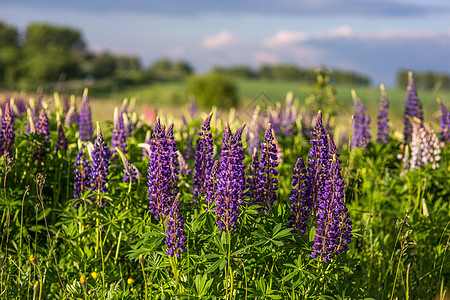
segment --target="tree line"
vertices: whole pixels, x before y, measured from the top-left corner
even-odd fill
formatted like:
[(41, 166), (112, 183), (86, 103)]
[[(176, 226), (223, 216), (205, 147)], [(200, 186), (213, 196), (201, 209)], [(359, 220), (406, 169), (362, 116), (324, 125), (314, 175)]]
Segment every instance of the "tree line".
[[(94, 80), (109, 79), (113, 80), (117, 83), (134, 84), (150, 83), (156, 81), (183, 80), (195, 72), (193, 67), (187, 62), (182, 60), (176, 61), (165, 58), (158, 59), (148, 67), (143, 66), (139, 56), (114, 54), (107, 51), (96, 53), (89, 50), (81, 32), (74, 28), (44, 23), (30, 23), (22, 33), (16, 28), (0, 21), (0, 87), (17, 88), (18, 83), (33, 83), (37, 84), (80, 79), (90, 79)], [(262, 65), (257, 68), (245, 65), (232, 66), (228, 67), (216, 66), (211, 69), (211, 73), (216, 73), (235, 78), (274, 80), (285, 80), (315, 82), (316, 76), (314, 68), (303, 68), (293, 64), (277, 64), (273, 65)], [(450, 74), (428, 71), (426, 72), (415, 72), (415, 78), (418, 88), (429, 89), (440, 87), (450, 89)], [(368, 76), (356, 72), (334, 69), (331, 74), (331, 82), (335, 84), (364, 85), (370, 85), (371, 81)], [(397, 84), (401, 87), (405, 86), (407, 79), (407, 70), (399, 70), (397, 77)]]

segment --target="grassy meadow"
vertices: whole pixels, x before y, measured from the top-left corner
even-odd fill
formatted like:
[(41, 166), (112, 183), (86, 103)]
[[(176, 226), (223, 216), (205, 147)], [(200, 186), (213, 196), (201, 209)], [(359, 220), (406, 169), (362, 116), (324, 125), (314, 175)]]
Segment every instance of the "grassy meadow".
[[(385, 143), (376, 141), (378, 105), (381, 97), (378, 87), (336, 86), (336, 95), (340, 102), (333, 124), (325, 112), (309, 111), (304, 102), (314, 92), (307, 83), (237, 80), (241, 103), (238, 109), (190, 108), (185, 81), (110, 89), (89, 88), (89, 94), (75, 88), (58, 93), (61, 99), (74, 93), (76, 107), (64, 108), (50, 89), (29, 103), (29, 95), (14, 93), (15, 101), (0, 100), (2, 115), (0, 190), (1, 229), (0, 250), (0, 299), (334, 299), (447, 299), (450, 292), (450, 147), (448, 141), (432, 145), (441, 136), (438, 97), (448, 106), (448, 91), (417, 91), (423, 106), (424, 120), (434, 129), (425, 133), (432, 137), (425, 141), (418, 138), (428, 127), (419, 122), (412, 142), (405, 143), (402, 136), (406, 89), (388, 88), (390, 139)], [(371, 138), (361, 146), (351, 146), (351, 139), (358, 134), (352, 126), (353, 101), (351, 91), (353, 87), (371, 117)], [(281, 107), (270, 116), (238, 113), (258, 105), (273, 105)], [(157, 112), (150, 120), (132, 117), (145, 111), (144, 106)], [(136, 106), (122, 105), (123, 98), (136, 98)], [(288, 91), (293, 91), (294, 101), (290, 104), (284, 100)], [(416, 164), (417, 154), (427, 163)], [(19, 99), (25, 100), (24, 108), (19, 109)], [(424, 158), (432, 157), (436, 166)], [(3, 93), (5, 100), (13, 93)]]

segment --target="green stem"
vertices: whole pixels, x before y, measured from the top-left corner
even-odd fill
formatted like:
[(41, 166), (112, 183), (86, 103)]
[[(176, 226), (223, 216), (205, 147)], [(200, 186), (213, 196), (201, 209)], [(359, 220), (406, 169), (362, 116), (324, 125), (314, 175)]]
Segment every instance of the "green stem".
[[(22, 200), (21, 211), (20, 231), (19, 250), (19, 269), (18, 280), (20, 284), (21, 282), (21, 277), (22, 259), (22, 248), (23, 230), (23, 219), (24, 205), (25, 197), (27, 194), (29, 190), (29, 187), (27, 186)], [(21, 299), (21, 292), (19, 295), (19, 299)]]
[(102, 263), (102, 298), (105, 299), (105, 269), (103, 253), (103, 244), (101, 240), (101, 232), (102, 231), (98, 230), (99, 232), (100, 250), (101, 257)]
[(142, 261), (141, 264), (141, 265), (143, 277), (145, 289), (145, 299), (148, 300), (148, 288), (145, 274), (144, 265)]

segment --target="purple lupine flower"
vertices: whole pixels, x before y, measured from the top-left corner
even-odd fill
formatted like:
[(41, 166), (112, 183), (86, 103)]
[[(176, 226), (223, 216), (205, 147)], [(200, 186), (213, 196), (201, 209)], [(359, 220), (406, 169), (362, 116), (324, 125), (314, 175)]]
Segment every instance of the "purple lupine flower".
[(161, 125), (159, 117), (158, 116), (155, 123), (152, 138), (150, 141), (148, 149), (149, 156), (148, 179), (148, 190), (149, 210), (157, 220), (164, 220), (168, 213), (171, 207), (173, 194), (171, 180), (172, 178), (170, 149), (168, 140), (166, 136), (165, 126)]
[(353, 128), (352, 145), (353, 148), (362, 147), (360, 148), (366, 149), (371, 137), (370, 132), (370, 117), (367, 110), (363, 104), (356, 95), (356, 91), (352, 90), (352, 95), (354, 103), (354, 110), (352, 128)]
[(205, 196), (208, 206), (207, 210), (214, 205), (215, 199), (216, 199), (217, 187), (218, 179), (217, 181), (220, 164), (218, 160), (215, 160), (212, 167), (210, 176), (206, 182), (205, 184), (206, 186), (206, 194)]
[[(76, 199), (81, 199), (84, 193), (90, 190), (91, 166), (89, 161), (86, 156), (84, 148), (81, 148), (76, 157), (76, 160), (74, 164), (75, 168), (74, 171), (75, 175), (74, 182), (74, 190), (73, 197)], [(81, 200), (74, 205), (74, 209), (78, 209), (81, 204)]]
[(325, 184), (324, 182), (330, 169), (329, 164), (329, 149), (328, 138), (322, 123), (322, 114), (319, 110), (311, 135), (312, 137), (310, 141), (311, 146), (309, 154), (307, 169), (307, 182), (305, 188), (304, 208), (302, 206), (301, 216), (301, 220), (305, 220), (304, 227), (299, 228), (300, 233), (308, 233), (312, 226), (317, 212), (317, 207), (318, 199), (324, 192)]
[(56, 144), (54, 152), (57, 153), (58, 153), (59, 150), (62, 149), (65, 151), (67, 151), (68, 147), (68, 142), (64, 132), (63, 127), (59, 122), (57, 126), (58, 134), (58, 135)]
[(212, 111), (207, 117), (198, 133), (199, 137), (197, 141), (194, 166), (194, 179), (193, 186), (194, 202), (205, 196), (206, 188), (205, 183), (208, 181), (213, 163), (212, 156), (213, 158), (213, 143), (211, 129), (210, 125), (212, 116)]
[(123, 182), (127, 183), (130, 183), (137, 182), (140, 177), (142, 176), (137, 167), (130, 163), (122, 151), (118, 148), (114, 149), (119, 155), (124, 165), (123, 173), (123, 175), (124, 173)]
[(345, 204), (344, 183), (341, 172), (339, 153), (332, 139), (328, 136), (329, 152), (329, 167), (327, 178), (322, 182), (326, 185), (318, 197), (317, 210), (316, 232), (314, 239), (313, 251), (310, 256), (313, 258), (320, 256), (324, 262), (329, 262), (332, 257), (336, 254), (342, 253), (348, 250), (348, 245), (351, 241), (352, 224), (350, 220), (349, 214)]
[(388, 112), (389, 106), (389, 101), (383, 85), (381, 83), (380, 87), (381, 95), (380, 104), (379, 102), (378, 120), (377, 125), (378, 123), (378, 130), (377, 141), (382, 144), (384, 145), (388, 144), (390, 131), (388, 123), (389, 121), (389, 116)]
[(166, 255), (175, 256), (179, 257), (181, 252), (184, 252), (185, 248), (186, 239), (185, 235), (183, 217), (179, 212), (180, 200), (180, 194), (178, 194), (170, 208), (167, 218), (166, 234), (165, 243), (167, 246), (165, 253)]
[(82, 99), (80, 112), (79, 117), (79, 137), (81, 141), (90, 141), (92, 137), (93, 131), (93, 129), (91, 117), (91, 109), (88, 96), (88, 90), (86, 89), (85, 88)]
[(0, 136), (0, 156), (6, 155), (11, 158), (13, 157), (13, 153), (15, 137), (15, 132), (14, 134), (15, 126), (15, 119), (10, 108), (9, 103), (6, 103), (5, 110), (4, 114), (2, 118)]
[(449, 111), (443, 102), (438, 99), (441, 114), (440, 118), (440, 122), (441, 136), (440, 140), (445, 143), (446, 143), (450, 142), (450, 113)]
[(277, 180), (278, 173), (276, 169), (278, 165), (278, 160), (277, 149), (274, 140), (274, 136), (271, 123), (270, 122), (267, 126), (263, 142), (261, 143), (260, 154), (260, 158), (257, 177), (257, 187), (256, 204), (260, 205), (265, 210), (269, 213), (272, 208), (273, 204), (277, 199), (278, 179)]
[(170, 159), (171, 177), (173, 192), (174, 196), (178, 191), (178, 185), (180, 169), (178, 158), (178, 151), (174, 137), (174, 133), (173, 130), (174, 124), (170, 123), (167, 129), (166, 133), (166, 137), (167, 137), (170, 154)]
[(123, 118), (118, 114), (118, 111), (117, 106), (114, 111), (114, 126), (112, 131), (111, 146), (111, 152), (115, 152), (116, 147), (122, 151), (122, 152), (127, 153), (127, 148), (126, 135), (124, 127), (123, 122), (119, 121)]
[(291, 182), (292, 187), (290, 197), (291, 209), (292, 213), (289, 218), (289, 226), (293, 228), (295, 232), (300, 232), (304, 233), (304, 229), (307, 227), (308, 211), (307, 195), (306, 195), (308, 188), (307, 186), (308, 182), (307, 172), (303, 158), (298, 158), (296, 163), (294, 167), (294, 171), (293, 176)]
[(250, 199), (250, 203), (255, 204), (257, 200), (258, 196), (258, 175), (259, 161), (258, 152), (256, 148), (254, 148), (253, 151), (252, 159), (250, 167), (248, 173), (247, 182), (247, 195)]
[(245, 123), (238, 128), (233, 135), (230, 129), (228, 123), (225, 123), (224, 137), (222, 143), (220, 163), (217, 186), (216, 199), (216, 210), (217, 218), (216, 223), (221, 231), (232, 231), (237, 227), (239, 204), (243, 202), (242, 199), (245, 187), (245, 166), (243, 162), (244, 158), (244, 152), (241, 140), (243, 131), (245, 127)]
[(423, 122), (423, 118), (422, 103), (418, 97), (414, 79), (413, 78), (412, 72), (408, 72), (408, 84), (407, 89), (406, 102), (404, 116), (404, 143), (408, 145), (411, 141), (412, 133), (412, 126), (411, 119), (416, 118)]
[(107, 176), (109, 175), (110, 157), (111, 156), (110, 151), (104, 139), (98, 121), (97, 124), (97, 136), (94, 143), (94, 147), (91, 154), (92, 163), (91, 190), (97, 193), (97, 201), (100, 208), (105, 208), (105, 202), (102, 197), (101, 193), (108, 193), (108, 180)]
[(439, 139), (433, 129), (425, 122), (421, 122), (417, 119), (413, 119), (412, 122), (413, 130), (412, 134), (411, 151), (411, 155), (410, 166), (413, 168), (418, 168), (429, 165), (434, 169), (439, 167), (440, 153)]
[(37, 125), (36, 132), (40, 137), (42, 140), (42, 144), (38, 144), (34, 155), (34, 158), (40, 161), (44, 158), (50, 145), (49, 121), (46, 113), (44, 108), (42, 108), (41, 111)]
[(131, 135), (131, 128), (132, 126), (128, 118), (128, 113), (127, 108), (128, 100), (129, 99), (125, 98), (122, 104), (120, 109), (119, 116), (120, 127), (124, 129), (125, 138), (126, 137), (130, 137)]

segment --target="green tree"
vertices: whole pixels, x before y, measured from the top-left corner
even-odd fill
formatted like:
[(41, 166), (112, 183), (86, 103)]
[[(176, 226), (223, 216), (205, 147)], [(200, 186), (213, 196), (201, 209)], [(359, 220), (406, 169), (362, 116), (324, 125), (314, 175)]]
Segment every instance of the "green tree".
[(19, 35), (17, 29), (13, 27), (0, 22), (0, 82), (4, 82), (8, 84), (12, 84), (18, 76), (18, 69), (17, 65), (20, 58)]
[(43, 23), (34, 23), (29, 25), (26, 29), (23, 47), (24, 58), (23, 63), (24, 76), (27, 80), (38, 82), (50, 80), (51, 81), (57, 80), (63, 74), (68, 77), (79, 76), (79, 64), (86, 54), (85, 49), (85, 44), (79, 31), (68, 27), (60, 27)]
[(238, 106), (238, 93), (236, 85), (229, 76), (213, 72), (205, 75), (197, 75), (190, 78), (188, 84), (188, 92), (194, 95), (199, 105), (205, 107), (210, 107), (215, 105), (221, 108), (229, 109), (229, 108)]

